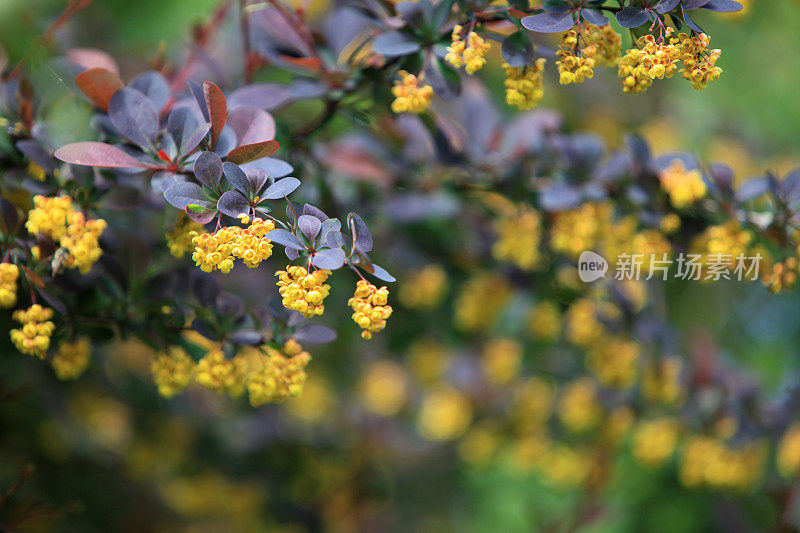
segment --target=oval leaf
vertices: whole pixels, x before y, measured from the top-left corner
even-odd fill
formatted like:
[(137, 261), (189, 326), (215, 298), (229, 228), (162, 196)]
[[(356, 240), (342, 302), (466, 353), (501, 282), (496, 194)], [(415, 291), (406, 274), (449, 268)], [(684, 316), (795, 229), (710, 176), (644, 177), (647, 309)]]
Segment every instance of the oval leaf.
[(217, 85), (211, 82), (207, 81), (203, 83), (203, 92), (209, 116), (209, 120), (211, 124), (211, 145), (212, 149), (215, 147), (227, 119), (227, 104), (224, 95)]
[(293, 177), (287, 177), (277, 181), (272, 185), (267, 188), (263, 195), (262, 199), (278, 199), (283, 198), (295, 190), (300, 186), (300, 181)]
[(112, 96), (108, 108), (109, 118), (116, 129), (123, 135), (138, 145), (153, 148), (159, 129), (158, 113), (152, 101), (136, 89), (124, 88), (118, 91)]
[(346, 259), (344, 251), (338, 247), (333, 249), (326, 249), (315, 253), (312, 263), (319, 268), (329, 270), (335, 270), (342, 267)]
[(149, 71), (140, 74), (133, 79), (129, 84), (130, 87), (140, 91), (152, 101), (157, 109), (161, 111), (168, 102), (170, 95), (170, 90), (168, 82), (160, 72), (154, 71)]
[(350, 213), (348, 216), (354, 236), (356, 247), (361, 251), (366, 253), (372, 250), (373, 246), (373, 240), (368, 228), (362, 218), (357, 213)]
[(204, 185), (212, 189), (217, 189), (219, 185), (223, 170), (223, 164), (221, 159), (216, 153), (205, 151), (200, 153), (194, 163), (194, 173), (197, 180)]
[(229, 161), (237, 164), (241, 164), (258, 159), (269, 156), (276, 152), (279, 146), (278, 142), (273, 140), (240, 146), (230, 151), (226, 156)]
[(571, 12), (568, 11), (563, 13), (553, 13), (547, 12), (525, 17), (521, 21), (522, 25), (526, 28), (533, 31), (545, 33), (556, 33), (568, 31), (576, 24)]
[(336, 339), (337, 335), (333, 329), (322, 325), (312, 324), (298, 329), (293, 336), (294, 339), (303, 344), (322, 344), (332, 342)]
[(305, 250), (306, 248), (300, 240), (296, 236), (284, 229), (275, 229), (266, 234), (266, 238), (276, 243), (295, 250)]
[(639, 7), (629, 6), (624, 8), (616, 14), (617, 21), (623, 28), (635, 28), (640, 26), (650, 20), (650, 13)]
[(56, 150), (54, 156), (64, 162), (77, 165), (114, 168), (146, 167), (147, 165), (115, 146), (104, 143), (91, 141), (68, 144)]
[(202, 190), (198, 184), (187, 182), (178, 182), (170, 186), (164, 193), (164, 197), (166, 201), (175, 207), (182, 210), (186, 209), (191, 204), (195, 204), (202, 205), (204, 202)]
[(321, 228), (321, 221), (316, 217), (309, 215), (300, 215), (298, 218), (298, 227), (308, 239), (312, 243), (319, 233)]
[(92, 68), (82, 72), (76, 76), (74, 80), (78, 88), (101, 110), (107, 111), (112, 97), (118, 90), (124, 88), (124, 84), (117, 74), (103, 68)]
[(409, 36), (398, 31), (391, 31), (378, 35), (375, 39), (373, 45), (374, 51), (383, 55), (391, 57), (396, 56), (404, 56), (418, 51), (421, 49), (420, 45)]
[(237, 191), (227, 191), (221, 195), (217, 203), (217, 209), (224, 214), (234, 218), (238, 217), (241, 214), (250, 214), (250, 203), (242, 194)]
[(250, 194), (250, 184), (244, 171), (235, 164), (230, 162), (225, 162), (222, 166), (224, 174), (228, 182), (237, 190), (246, 196)]
[(387, 282), (395, 282), (397, 278), (395, 278), (384, 269), (376, 264), (372, 264), (374, 271), (371, 273), (377, 278)]

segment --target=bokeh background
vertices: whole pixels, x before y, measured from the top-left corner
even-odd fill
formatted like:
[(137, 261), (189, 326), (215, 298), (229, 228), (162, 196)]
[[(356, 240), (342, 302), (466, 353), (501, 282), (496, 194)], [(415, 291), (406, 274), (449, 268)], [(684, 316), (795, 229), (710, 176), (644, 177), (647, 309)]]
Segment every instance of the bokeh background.
[[(149, 375), (151, 352), (135, 342), (120, 340), (95, 353), (88, 374), (73, 383), (58, 382), (47, 367), (16, 353), (4, 339), (1, 347), (2, 387), (0, 391), (0, 494), (24, 473), (31, 475), (0, 509), (0, 522), (22, 530), (112, 531), (294, 531), (419, 530), (442, 531), (749, 531), (775, 521), (776, 510), (767, 486), (729, 495), (683, 490), (673, 470), (648, 471), (637, 466), (629, 455), (619, 457), (614, 477), (592, 503), (602, 509), (600, 520), (575, 520), (584, 492), (554, 488), (535, 476), (521, 475), (505, 452), (491, 453), (497, 436), (490, 424), (468, 444), (437, 443), (418, 416), (418, 399), (447, 351), (455, 366), (482, 350), (478, 340), (454, 331), (453, 318), (461, 278), (445, 282), (433, 275), (432, 287), (441, 286), (443, 295), (429, 311), (399, 303), (384, 340), (370, 345), (359, 342), (344, 313), (325, 322), (342, 333), (334, 344), (315, 348), (305, 395), (284, 404), (253, 409), (241, 402), (194, 390), (173, 401), (158, 397)], [(544, 105), (562, 113), (567, 130), (593, 132), (612, 148), (621, 145), (627, 132), (638, 131), (659, 151), (690, 150), (707, 160), (723, 160), (734, 166), (741, 181), (770, 169), (784, 171), (799, 166), (800, 69), (793, 53), (800, 48), (800, 6), (793, 0), (752, 0), (752, 7), (740, 15), (704, 14), (701, 21), (723, 52), (724, 75), (709, 90), (696, 92), (686, 83), (660, 83), (644, 97), (622, 96), (613, 71), (603, 72), (590, 85), (560, 88), (550, 74)], [(36, 71), (49, 100), (48, 115), (57, 144), (91, 138), (90, 110), (45, 61), (67, 47), (94, 47), (116, 57), (125, 80), (161, 60), (179, 64), (186, 53), (193, 24), (206, 19), (217, 3), (213, 0), (97, 0), (56, 33), (54, 43), (42, 43), (39, 36), (64, 8), (59, 0), (1, 0), (0, 41), (9, 65), (22, 60)], [(664, 291), (669, 320), (691, 344), (712, 344), (722, 359), (742, 369), (768, 397), (780, 397), (799, 376), (800, 317), (797, 294), (769, 295), (759, 284), (675, 284)], [(227, 59), (228, 72), (237, 72), (239, 41), (235, 20), (228, 20), (210, 55)], [(293, 123), (318, 113), (318, 102), (295, 104), (279, 118), (279, 141)], [(489, 67), (483, 75), (501, 103), (502, 70)], [(458, 402), (444, 402), (437, 416), (450, 421), (464, 416)], [(351, 289), (346, 283), (335, 284), (329, 305), (342, 307)], [(219, 73), (201, 66), (196, 78), (219, 79)], [(322, 13), (327, 5), (313, 0), (310, 13)], [(398, 294), (412, 277), (401, 270)], [(232, 287), (248, 288), (245, 277), (230, 282)], [(281, 79), (267, 68), (259, 80)], [(523, 322), (526, 308), (521, 306), (512, 321)], [(350, 125), (342, 120), (333, 127), (344, 133)], [(536, 349), (527, 347), (526, 357), (536, 358)], [(581, 516), (592, 516), (592, 509), (582, 508)], [(252, 301), (270, 296), (250, 293)], [(442, 230), (414, 227), (403, 231)]]

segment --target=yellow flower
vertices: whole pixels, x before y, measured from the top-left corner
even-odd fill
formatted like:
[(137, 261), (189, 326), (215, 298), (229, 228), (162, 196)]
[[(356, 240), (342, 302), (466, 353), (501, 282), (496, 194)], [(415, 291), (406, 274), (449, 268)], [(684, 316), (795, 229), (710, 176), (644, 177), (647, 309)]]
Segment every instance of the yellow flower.
[(192, 258), (204, 272), (211, 272), (216, 269), (228, 274), (233, 267), (235, 259), (242, 259), (245, 265), (252, 269), (272, 255), (272, 245), (270, 240), (266, 238), (266, 234), (276, 227), (271, 220), (263, 220), (257, 217), (252, 219), (243, 215), (239, 220), (248, 227), (228, 226), (210, 234), (202, 232), (190, 231), (194, 252)]
[(17, 282), (19, 275), (19, 268), (13, 263), (0, 263), (0, 307), (5, 308), (11, 308), (15, 306), (17, 302)]
[(194, 361), (188, 356), (182, 348), (178, 347), (170, 347), (168, 351), (157, 355), (151, 365), (151, 373), (161, 395), (168, 398), (180, 393), (190, 384), (194, 375), (195, 365)]
[(487, 329), (503, 310), (511, 296), (511, 288), (508, 282), (501, 276), (495, 274), (481, 273), (475, 275), (466, 281), (455, 304), (455, 322), (457, 328), (466, 331)]
[(486, 56), (492, 45), (475, 32), (471, 31), (468, 34), (465, 43), (461, 38), (462, 26), (456, 25), (453, 30), (452, 35), (452, 43), (447, 49), (446, 61), (447, 61), (457, 68), (464, 66), (467, 74), (473, 74), (484, 66), (486, 62)]
[(399, 299), (404, 306), (411, 308), (432, 308), (440, 303), (447, 289), (448, 282), (445, 270), (439, 265), (431, 264), (417, 271), (411, 273), (407, 281), (401, 285), (399, 293)]
[(195, 368), (195, 381), (200, 385), (219, 394), (226, 393), (233, 397), (239, 397), (245, 390), (245, 377), (247, 362), (243, 356), (239, 355), (229, 359), (225, 355), (221, 349), (215, 349), (208, 352), (197, 364)]
[(406, 402), (407, 389), (405, 372), (401, 366), (391, 361), (383, 360), (371, 364), (366, 370), (361, 379), (359, 387), (361, 401), (368, 411), (384, 417), (396, 415)]
[(667, 405), (672, 404), (679, 400), (682, 392), (680, 377), (682, 363), (680, 359), (676, 357), (670, 357), (659, 361), (655, 364), (645, 369), (643, 373), (642, 384), (642, 390), (644, 398), (651, 402), (662, 403)]
[(679, 209), (686, 207), (705, 197), (707, 190), (706, 185), (699, 170), (694, 170), (688, 171), (681, 160), (675, 160), (669, 167), (661, 171), (659, 175), (661, 186), (668, 194), (672, 205)]
[(558, 305), (554, 302), (548, 300), (538, 303), (530, 312), (527, 319), (528, 329), (536, 340), (552, 341), (558, 338), (561, 330), (561, 312)]
[(596, 399), (597, 391), (595, 384), (588, 378), (582, 378), (568, 384), (565, 388), (559, 405), (558, 414), (560, 421), (569, 429), (576, 432), (589, 430), (597, 426), (602, 418), (602, 410)]
[(484, 373), (491, 382), (497, 384), (504, 384), (509, 382), (519, 374), (523, 354), (522, 347), (517, 341), (507, 338), (501, 338), (490, 341), (484, 348), (481, 362)]
[(476, 465), (482, 465), (488, 463), (499, 447), (501, 440), (501, 431), (492, 422), (484, 422), (470, 430), (462, 439), (458, 447), (458, 452), (461, 459), (468, 463)]
[(90, 343), (88, 338), (84, 337), (72, 342), (60, 342), (56, 353), (51, 362), (54, 371), (58, 379), (65, 380), (76, 379), (85, 371), (89, 363), (90, 355)]
[(521, 269), (527, 271), (533, 270), (541, 261), (540, 251), (542, 232), (541, 216), (538, 211), (527, 205), (520, 204), (514, 212), (503, 217), (495, 222), (495, 227), (497, 234), (497, 239), (492, 249), (493, 256), (500, 261), (509, 261)]
[(639, 38), (637, 42), (640, 48), (632, 48), (619, 60), (618, 76), (623, 79), (623, 92), (636, 94), (645, 92), (652, 84), (655, 79), (671, 78), (678, 68), (676, 63), (680, 60), (681, 50), (677, 44), (681, 41), (671, 36), (675, 29), (667, 28), (666, 38), (663, 43), (658, 43), (653, 35), (646, 35)]
[(431, 102), (434, 94), (431, 86), (427, 85), (422, 85), (424, 78), (422, 74), (418, 77), (403, 70), (399, 71), (400, 80), (396, 81), (392, 91), (395, 98), (391, 106), (393, 112), (398, 113), (422, 113), (427, 109)]
[(391, 315), (393, 311), (391, 306), (387, 305), (389, 290), (384, 286), (379, 289), (365, 280), (358, 280), (354, 296), (348, 300), (348, 304), (354, 311), (352, 318), (362, 329), (362, 338), (370, 339), (373, 333), (378, 333), (386, 327), (386, 321)]
[(282, 351), (271, 347), (265, 346), (263, 352), (253, 349), (253, 357), (248, 358), (251, 362), (246, 384), (250, 402), (252, 406), (257, 406), (267, 403), (277, 403), (282, 402), (291, 397), (301, 396), (305, 386), (306, 378), (305, 370), (312, 357), (293, 339), (284, 344)]
[(542, 99), (544, 95), (543, 76), (544, 68), (546, 61), (544, 58), (539, 58), (532, 65), (528, 65), (521, 67), (513, 67), (505, 63), (503, 65), (505, 73), (505, 93), (506, 103), (519, 109), (525, 111), (535, 108)]
[(181, 258), (187, 253), (194, 250), (192, 231), (196, 234), (205, 233), (203, 226), (193, 221), (182, 213), (171, 232), (166, 234), (166, 240), (171, 254), (177, 258)]
[(453, 440), (461, 436), (467, 430), (472, 418), (472, 408), (468, 400), (457, 390), (447, 385), (442, 385), (428, 393), (423, 400), (417, 420), (418, 429), (421, 435), (428, 440), (441, 441)]
[(709, 50), (710, 37), (704, 33), (698, 34), (691, 37), (683, 33), (678, 36), (681, 40), (681, 60), (684, 66), (682, 73), (683, 78), (691, 82), (693, 87), (697, 90), (705, 89), (710, 81), (718, 79), (722, 73), (722, 69), (715, 65), (721, 56), (720, 49)]
[(276, 275), (280, 279), (277, 283), (284, 307), (298, 312), (307, 318), (323, 314), (324, 310), (323, 300), (329, 295), (330, 285), (324, 284), (331, 272), (327, 270), (317, 270), (311, 273), (303, 266), (290, 266), (284, 271), (277, 271)]
[(795, 423), (787, 429), (780, 442), (777, 449), (776, 458), (777, 469), (782, 476), (789, 478), (795, 478), (800, 472), (800, 423)]
[(634, 341), (616, 338), (611, 338), (592, 345), (588, 347), (587, 365), (597, 377), (600, 382), (606, 386), (623, 388), (632, 385), (636, 377), (637, 366), (640, 350), (639, 344)]
[(12, 318), (23, 326), (19, 329), (11, 329), (10, 334), (11, 340), (20, 352), (43, 359), (49, 349), (52, 334), (56, 328), (51, 320), (54, 310), (43, 307), (39, 304), (35, 304), (26, 310), (18, 310), (13, 313)]
[(685, 445), (680, 460), (679, 478), (685, 486), (693, 488), (705, 486), (721, 489), (735, 489), (742, 490), (752, 487), (762, 475), (766, 454), (766, 448), (763, 442), (756, 441), (736, 448), (729, 446), (719, 439), (705, 436), (693, 436)]
[(598, 50), (598, 46), (592, 44), (581, 48), (576, 51), (578, 38), (575, 30), (570, 30), (562, 35), (561, 47), (556, 53), (559, 59), (556, 63), (559, 73), (559, 80), (560, 84), (565, 85), (573, 83), (582, 83), (588, 78), (592, 78), (594, 74), (593, 69), (596, 63), (595, 56)]
[(644, 422), (638, 425), (633, 435), (633, 455), (640, 464), (650, 467), (659, 467), (669, 460), (677, 446), (679, 433), (679, 426), (676, 420), (669, 418), (662, 418)]

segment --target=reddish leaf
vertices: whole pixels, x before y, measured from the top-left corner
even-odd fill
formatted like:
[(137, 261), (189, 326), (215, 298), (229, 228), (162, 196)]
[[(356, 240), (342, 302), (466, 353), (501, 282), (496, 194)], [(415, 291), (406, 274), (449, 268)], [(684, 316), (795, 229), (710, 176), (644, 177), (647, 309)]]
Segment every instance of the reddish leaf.
[(239, 107), (230, 112), (227, 122), (236, 134), (238, 146), (256, 143), (274, 139), (276, 130), (275, 125), (275, 121), (271, 115), (265, 111), (261, 109), (250, 107)]
[(28, 268), (22, 264), (22, 268), (26, 275), (28, 281), (40, 287), (44, 287), (45, 285), (39, 276), (32, 271)]
[(76, 76), (75, 82), (79, 89), (99, 108), (104, 111), (107, 111), (110, 100), (114, 93), (125, 86), (117, 74), (103, 68), (93, 68), (84, 71)]
[(70, 61), (87, 69), (98, 68), (102, 68), (115, 74), (119, 74), (119, 70), (116, 62), (113, 57), (101, 50), (89, 48), (74, 48), (66, 51), (66, 56)]
[(211, 82), (207, 81), (203, 85), (204, 96), (209, 114), (209, 118), (212, 126), (211, 129), (212, 134), (211, 143), (212, 148), (215, 146), (227, 119), (227, 106), (225, 98), (218, 86)]
[(230, 151), (227, 155), (227, 160), (236, 164), (242, 164), (257, 159), (269, 156), (278, 150), (279, 145), (277, 141), (271, 140), (262, 142), (240, 146)]
[(114, 168), (146, 167), (149, 166), (120, 149), (105, 143), (89, 141), (69, 144), (57, 149), (54, 154), (55, 157), (65, 162), (78, 165)]
[(320, 70), (321, 63), (319, 59), (315, 57), (293, 57), (284, 55), (279, 57), (284, 61), (298, 67), (306, 69), (311, 71), (316, 72)]

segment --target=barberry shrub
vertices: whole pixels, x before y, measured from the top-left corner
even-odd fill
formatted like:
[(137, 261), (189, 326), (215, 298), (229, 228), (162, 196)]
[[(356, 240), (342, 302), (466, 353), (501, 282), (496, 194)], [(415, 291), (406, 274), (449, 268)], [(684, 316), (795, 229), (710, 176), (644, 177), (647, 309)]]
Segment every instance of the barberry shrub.
[[(602, 525), (643, 530), (651, 520), (637, 515), (669, 498), (698, 515), (696, 529), (728, 527), (729, 521), (709, 511), (743, 503), (734, 521), (745, 529), (781, 528), (792, 521), (793, 484), (800, 470), (797, 384), (779, 393), (759, 384), (708, 335), (687, 336), (668, 311), (681, 294), (769, 299), (792, 288), (798, 275), (800, 170), (747, 178), (723, 162), (706, 163), (690, 152), (658, 154), (636, 133), (612, 149), (592, 135), (568, 131), (557, 112), (536, 109), (555, 86), (585, 83), (601, 68), (615, 69), (626, 99), (678, 74), (698, 90), (721, 77), (721, 56), (699, 24), (705, 12), (736, 12), (742, 5), (732, 0), (546, 0), (539, 8), (513, 0), (504, 5), (450, 1), (377, 3), (352, 0), (316, 16), (280, 2), (240, 4), (236, 23), (244, 53), (241, 63), (213, 63), (214, 36), (232, 3), (223, 2), (207, 23), (196, 28), (192, 54), (178, 69), (159, 58), (125, 84), (115, 59), (99, 50), (60, 49), (44, 69), (74, 82), (56, 98), (81, 99), (92, 128), (52, 137), (53, 91), (30, 64), (9, 68), (1, 81), (0, 298), (9, 333), (0, 400), (16, 397), (6, 391), (33, 379), (31, 421), (8, 417), (33, 436), (23, 452), (44, 465), (63, 464), (79, 453), (90, 483), (111, 475), (127, 489), (104, 483), (113, 494), (136, 492), (135, 513), (161, 528), (179, 521), (233, 530), (287, 527), (364, 530), (405, 515), (409, 528), (427, 529), (442, 516), (443, 500), (456, 506), (455, 528), (468, 527), (501, 502), (531, 530)], [(582, 282), (576, 263), (589, 250), (609, 260), (606, 279)], [(90, 500), (89, 526), (129, 519)], [(667, 280), (671, 260), (695, 281)], [(87, 5), (71, 1), (60, 25)], [(737, 271), (750, 281), (743, 289), (729, 279)], [(632, 257), (658, 258), (635, 267)], [(24, 469), (11, 497), (31, 473)], [(619, 512), (619, 500), (638, 512)]]

